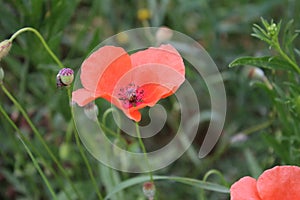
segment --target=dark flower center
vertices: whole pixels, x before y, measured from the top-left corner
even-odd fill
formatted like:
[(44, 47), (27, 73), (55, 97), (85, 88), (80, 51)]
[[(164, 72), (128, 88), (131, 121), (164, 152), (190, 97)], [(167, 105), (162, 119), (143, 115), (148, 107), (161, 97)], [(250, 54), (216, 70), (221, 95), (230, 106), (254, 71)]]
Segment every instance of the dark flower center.
[(120, 89), (119, 94), (118, 92), (119, 100), (121, 100), (123, 102), (123, 106), (126, 108), (136, 107), (138, 105), (143, 101), (142, 99), (144, 95), (144, 90), (141, 89), (133, 83), (131, 83), (127, 86), (125, 87)]

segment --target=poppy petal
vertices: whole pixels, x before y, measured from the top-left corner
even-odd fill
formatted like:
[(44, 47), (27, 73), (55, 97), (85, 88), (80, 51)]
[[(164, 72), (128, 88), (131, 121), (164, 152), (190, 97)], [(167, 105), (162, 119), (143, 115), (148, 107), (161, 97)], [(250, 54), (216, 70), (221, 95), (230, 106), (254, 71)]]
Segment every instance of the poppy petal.
[[(138, 68), (139, 69), (134, 71), (137, 73), (133, 75), (137, 84), (141, 86), (145, 84), (142, 83), (149, 83), (152, 81), (153, 84), (151, 86), (152, 95), (148, 96), (145, 95), (145, 98), (148, 98), (149, 106), (153, 106), (160, 98), (165, 98), (170, 95), (174, 93), (185, 80), (185, 67), (182, 58), (178, 52), (173, 46), (169, 45), (162, 45), (158, 48), (152, 47), (146, 50), (135, 53), (130, 56), (134, 69)], [(156, 87), (160, 85), (163, 87)]]
[(73, 91), (72, 96), (72, 101), (77, 103), (79, 106), (83, 106), (96, 99), (97, 97), (91, 92), (90, 91), (83, 88), (79, 89), (75, 91)]
[[(78, 96), (72, 100), (76, 102), (80, 99), (91, 99), (89, 96), (102, 97), (102, 96), (111, 95), (116, 83), (127, 71), (131, 69), (131, 61), (129, 56), (123, 49), (119, 47), (109, 46), (105, 46), (100, 48), (89, 56), (83, 63), (81, 67), (81, 73), (80, 77), (83, 87), (91, 93), (73, 93)], [(84, 105), (90, 102), (86, 100), (87, 101), (81, 101), (80, 104)], [(87, 97), (78, 97), (79, 94), (83, 95), (88, 94)]]
[(139, 122), (141, 119), (141, 113), (137, 110), (130, 110), (128, 114), (129, 118), (137, 122)]
[(260, 195), (263, 200), (280, 200), (284, 199), (293, 200), (299, 200), (300, 198), (300, 167), (294, 166), (277, 166), (273, 168), (268, 170), (267, 170), (258, 178), (257, 183), (257, 188)]
[(134, 68), (124, 75), (119, 81), (116, 85), (113, 96), (116, 97), (120, 90), (130, 83), (134, 83), (139, 89), (139, 91), (143, 91), (143, 95), (142, 100), (137, 106), (129, 108), (121, 105), (121, 103), (114, 103), (118, 107), (123, 110), (126, 115), (130, 118), (135, 120), (136, 122), (139, 117), (140, 120), (140, 114), (137, 114), (137, 110), (143, 108), (147, 106), (154, 106), (161, 98), (165, 98), (173, 94), (185, 80), (185, 77), (177, 71), (170, 67), (165, 65), (154, 63), (149, 64), (145, 64), (141, 66)]
[(261, 200), (256, 187), (256, 180), (253, 178), (248, 176), (242, 178), (238, 181), (233, 184), (230, 189), (231, 199), (232, 200)]
[(184, 75), (185, 73), (185, 69), (184, 64), (182, 58), (176, 49), (172, 46), (168, 44), (166, 45), (161, 45), (160, 47), (156, 48), (152, 47), (143, 51), (140, 51), (131, 55), (130, 57), (132, 62), (133, 67), (137, 67), (141, 66), (145, 64), (151, 64), (153, 63), (168, 66), (179, 72), (180, 74)]

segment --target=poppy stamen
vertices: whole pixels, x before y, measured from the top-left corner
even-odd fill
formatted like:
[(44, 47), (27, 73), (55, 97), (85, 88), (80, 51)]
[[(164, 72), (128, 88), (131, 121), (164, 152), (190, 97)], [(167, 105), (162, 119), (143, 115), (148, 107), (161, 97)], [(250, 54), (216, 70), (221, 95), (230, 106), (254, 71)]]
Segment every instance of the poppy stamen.
[(142, 99), (144, 95), (144, 90), (142, 90), (137, 86), (133, 83), (129, 83), (125, 88), (121, 88), (119, 94), (118, 92), (119, 97), (119, 101), (120, 99), (122, 101), (125, 108), (128, 108), (135, 107), (140, 104), (140, 103), (144, 101)]

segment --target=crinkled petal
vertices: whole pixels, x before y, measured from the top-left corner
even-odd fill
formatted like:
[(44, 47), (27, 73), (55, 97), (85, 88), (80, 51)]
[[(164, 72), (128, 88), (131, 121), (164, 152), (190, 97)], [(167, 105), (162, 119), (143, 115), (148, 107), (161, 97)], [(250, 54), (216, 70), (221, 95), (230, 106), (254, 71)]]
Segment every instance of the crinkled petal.
[(283, 199), (292, 200), (299, 200), (300, 198), (300, 167), (294, 166), (277, 166), (273, 168), (268, 170), (267, 170), (258, 178), (257, 183), (257, 188), (260, 195), (263, 200), (285, 200)]
[(185, 69), (184, 64), (182, 58), (176, 49), (171, 45), (167, 44), (168, 45), (161, 45), (160, 47), (156, 48), (152, 47), (143, 51), (140, 51), (131, 55), (130, 57), (132, 62), (133, 67), (137, 67), (141, 66), (145, 64), (150, 64), (154, 63), (155, 64), (159, 64), (168, 66), (184, 76), (185, 74)]
[(256, 186), (256, 180), (253, 178), (248, 176), (242, 178), (238, 181), (233, 184), (230, 189), (231, 199), (232, 200), (262, 200), (259, 195)]
[[(82, 105), (89, 103), (89, 101), (85, 101), (77, 102), (77, 100), (82, 99), (92, 99), (88, 97), (91, 96), (100, 97), (104, 96), (111, 95), (116, 83), (125, 73), (131, 69), (131, 61), (129, 56), (123, 49), (119, 47), (109, 46), (105, 46), (100, 48), (89, 56), (83, 63), (81, 69), (81, 73), (80, 77), (83, 87), (90, 92), (82, 93), (72, 93), (78, 95), (72, 100)], [(78, 97), (79, 94), (83, 95), (88, 94), (90, 95), (86, 97)]]

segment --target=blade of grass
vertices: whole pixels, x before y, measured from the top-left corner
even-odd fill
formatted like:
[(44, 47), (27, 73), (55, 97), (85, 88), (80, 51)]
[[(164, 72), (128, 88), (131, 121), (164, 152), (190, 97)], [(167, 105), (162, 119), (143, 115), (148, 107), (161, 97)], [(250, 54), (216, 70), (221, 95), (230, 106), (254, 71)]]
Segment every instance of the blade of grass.
[[(170, 176), (153, 176), (153, 180), (164, 180), (173, 181), (184, 184), (199, 188), (222, 193), (229, 193), (229, 189), (227, 187), (220, 185), (208, 182), (201, 181), (196, 179), (182, 177)], [(139, 177), (133, 178), (122, 182), (113, 189), (105, 198), (105, 200), (107, 200), (113, 196), (115, 194), (127, 188), (137, 184), (144, 183), (144, 182), (149, 180), (149, 176), (141, 176)]]

